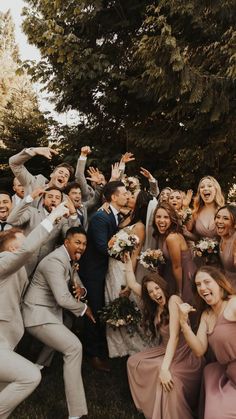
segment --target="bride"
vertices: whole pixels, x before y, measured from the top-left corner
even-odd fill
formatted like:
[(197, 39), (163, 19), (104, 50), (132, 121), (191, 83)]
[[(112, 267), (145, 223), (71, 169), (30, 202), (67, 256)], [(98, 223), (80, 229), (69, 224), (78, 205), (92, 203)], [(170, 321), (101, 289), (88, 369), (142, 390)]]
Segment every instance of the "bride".
[[(131, 211), (129, 216), (120, 225), (121, 228), (137, 236), (139, 240), (139, 244), (133, 251), (131, 255), (132, 264), (135, 272), (137, 264), (137, 258), (139, 255), (145, 240), (145, 230), (147, 211), (149, 202), (152, 198), (146, 191), (138, 191), (128, 197), (128, 204), (127, 204)], [(109, 358), (120, 357), (133, 354), (138, 352), (145, 348), (147, 344), (143, 339), (141, 331), (136, 333), (131, 337), (127, 331), (125, 326), (121, 326), (114, 331), (111, 327), (107, 326), (106, 332), (109, 354)], [(125, 264), (121, 261), (120, 261), (111, 257), (109, 259), (108, 271), (105, 284), (105, 299), (106, 305), (120, 296), (124, 295), (129, 296), (131, 300), (135, 301), (137, 297), (134, 296), (129, 290), (126, 285)]]

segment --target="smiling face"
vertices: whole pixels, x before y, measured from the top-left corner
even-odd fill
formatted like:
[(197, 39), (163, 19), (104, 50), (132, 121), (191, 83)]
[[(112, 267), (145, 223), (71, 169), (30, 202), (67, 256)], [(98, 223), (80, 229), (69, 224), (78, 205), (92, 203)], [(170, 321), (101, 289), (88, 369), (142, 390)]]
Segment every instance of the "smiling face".
[(53, 189), (45, 193), (43, 201), (43, 205), (44, 207), (49, 213), (61, 203), (62, 199), (62, 194), (59, 190), (55, 189), (54, 191)]
[(235, 230), (235, 226), (232, 215), (230, 213), (227, 208), (221, 208), (217, 213), (215, 217), (215, 222), (217, 230), (217, 234), (221, 237), (226, 237), (231, 235)]
[(12, 207), (12, 202), (10, 198), (7, 194), (2, 193), (1, 195), (0, 193), (0, 220), (2, 221), (6, 221), (6, 220), (9, 215), (10, 211)]
[(81, 233), (75, 233), (67, 238), (64, 242), (64, 246), (65, 246), (70, 256), (71, 260), (76, 261), (80, 259), (84, 252), (86, 248), (87, 243), (87, 239), (85, 235)]
[(148, 294), (151, 299), (151, 300), (155, 301), (158, 305), (163, 306), (164, 306), (166, 302), (166, 298), (164, 293), (162, 289), (160, 288), (158, 284), (153, 281), (149, 281), (146, 285)]
[(179, 210), (182, 208), (183, 199), (182, 195), (180, 191), (172, 191), (169, 196), (168, 202), (174, 209), (178, 211)]
[(18, 179), (15, 177), (13, 181), (13, 189), (18, 197), (22, 199), (24, 198), (24, 186), (22, 186)]
[(169, 215), (167, 211), (163, 208), (158, 208), (158, 210), (156, 212), (154, 221), (157, 228), (160, 234), (164, 234), (169, 228), (171, 225), (171, 220)]
[(168, 202), (168, 201), (171, 191), (169, 188), (167, 188), (163, 189), (160, 193), (159, 197), (159, 201), (162, 203), (163, 202)]
[(208, 305), (212, 306), (217, 304), (221, 299), (222, 301), (222, 290), (215, 280), (206, 272), (200, 271), (198, 271), (195, 278), (195, 284), (199, 295)]
[(199, 190), (200, 196), (204, 203), (207, 204), (214, 202), (216, 195), (216, 188), (214, 184), (211, 180), (207, 178), (203, 178), (200, 183), (199, 186)]
[(76, 208), (80, 208), (82, 203), (82, 196), (80, 188), (71, 188), (71, 189), (68, 194), (69, 197), (72, 201), (75, 207)]
[(60, 189), (64, 189), (68, 182), (70, 177), (70, 173), (68, 169), (64, 167), (58, 167), (51, 173), (50, 178), (50, 186), (53, 186)]

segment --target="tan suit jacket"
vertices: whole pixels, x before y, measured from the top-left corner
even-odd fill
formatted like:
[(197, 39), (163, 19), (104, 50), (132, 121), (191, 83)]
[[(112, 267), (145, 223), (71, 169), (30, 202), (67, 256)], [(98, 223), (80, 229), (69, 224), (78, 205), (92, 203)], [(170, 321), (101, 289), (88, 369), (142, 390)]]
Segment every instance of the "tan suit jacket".
[(23, 266), (31, 257), (41, 243), (47, 239), (50, 233), (40, 224), (27, 238), (21, 248), (15, 252), (1, 252), (0, 255), (0, 348), (14, 349), (23, 335), (24, 331), (24, 327), (21, 312), (21, 303), (28, 284), (28, 279), (26, 271)]
[[(47, 255), (54, 250), (57, 244), (59, 244), (59, 240), (64, 238), (67, 230), (71, 227), (78, 226), (81, 224), (78, 218), (73, 220), (71, 217), (67, 218), (62, 217), (60, 221), (55, 225), (53, 230), (50, 235), (44, 243), (39, 247), (37, 249), (30, 259), (26, 264), (26, 269), (29, 276), (31, 276), (39, 262)], [(46, 218), (46, 214), (43, 207), (37, 208), (32, 207), (30, 203), (26, 203), (24, 198), (22, 202), (15, 207), (13, 209), (8, 217), (7, 222), (14, 226), (19, 226), (23, 228), (26, 235), (28, 235), (40, 222)]]
[[(23, 315), (25, 327), (31, 327), (50, 323), (59, 324), (63, 324), (62, 313), (62, 308), (69, 310), (78, 317), (84, 314), (87, 306), (73, 297), (68, 288), (68, 283), (72, 276), (72, 270), (69, 258), (64, 246), (61, 246), (42, 260), (39, 264), (34, 274), (33, 278), (24, 298), (23, 309)], [(83, 286), (79, 278), (78, 276), (78, 283)]]

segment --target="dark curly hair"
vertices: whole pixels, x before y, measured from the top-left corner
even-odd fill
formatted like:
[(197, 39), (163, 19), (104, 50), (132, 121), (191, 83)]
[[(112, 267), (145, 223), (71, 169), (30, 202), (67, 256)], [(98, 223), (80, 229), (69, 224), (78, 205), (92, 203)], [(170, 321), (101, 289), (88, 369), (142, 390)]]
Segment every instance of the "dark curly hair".
[[(157, 335), (161, 325), (169, 323), (169, 316), (168, 303), (170, 296), (167, 282), (157, 273), (151, 273), (143, 277), (142, 284), (142, 293), (141, 293), (143, 305), (143, 322), (145, 331), (150, 330), (152, 335), (153, 340)], [(158, 314), (159, 306), (156, 302), (151, 299), (149, 294), (147, 290), (147, 285), (149, 282), (153, 282), (157, 284), (162, 290), (165, 296), (166, 300), (163, 310), (160, 317), (161, 319), (160, 323), (156, 325), (155, 323), (155, 319)]]

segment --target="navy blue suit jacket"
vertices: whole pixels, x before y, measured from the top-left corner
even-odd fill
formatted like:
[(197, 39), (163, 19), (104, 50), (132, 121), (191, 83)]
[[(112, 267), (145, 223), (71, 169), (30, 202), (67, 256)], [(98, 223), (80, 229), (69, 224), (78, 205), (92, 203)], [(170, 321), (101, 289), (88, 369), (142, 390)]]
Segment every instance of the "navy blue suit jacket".
[(96, 281), (100, 281), (104, 282), (107, 271), (109, 254), (108, 256), (108, 243), (112, 236), (116, 233), (118, 229), (116, 223), (115, 217), (112, 211), (109, 214), (102, 210), (98, 210), (92, 217), (90, 221), (87, 234), (87, 238), (88, 242), (86, 250), (80, 262), (80, 277), (84, 283)]

